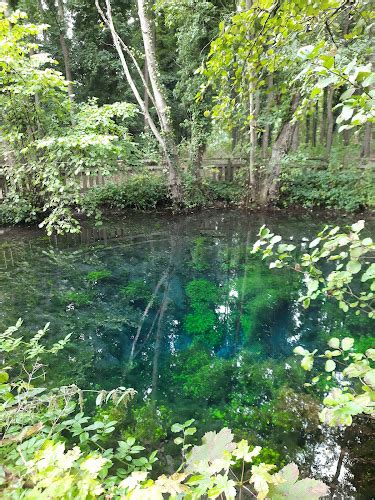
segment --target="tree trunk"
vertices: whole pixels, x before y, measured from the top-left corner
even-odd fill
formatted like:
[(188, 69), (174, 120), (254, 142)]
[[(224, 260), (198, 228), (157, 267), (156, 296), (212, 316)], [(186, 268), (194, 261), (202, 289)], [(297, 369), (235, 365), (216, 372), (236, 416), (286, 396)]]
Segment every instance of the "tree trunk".
[(156, 401), (157, 395), (158, 384), (159, 378), (159, 358), (160, 358), (164, 324), (163, 323), (165, 314), (166, 314), (169, 302), (168, 293), (169, 295), (169, 283), (167, 282), (164, 292), (160, 309), (159, 319), (157, 325), (156, 337), (154, 347), (153, 365), (152, 376), (152, 381), (151, 388), (152, 386), (151, 399)]
[[(147, 90), (145, 87), (144, 92), (144, 103), (145, 109), (149, 115), (149, 95)], [(148, 87), (149, 83), (149, 76), (147, 67), (147, 63), (145, 60), (144, 67), (144, 78), (147, 85)], [(149, 129), (148, 122), (148, 121), (145, 113), (144, 118), (144, 128), (145, 132)]]
[(158, 68), (157, 64), (155, 47), (153, 39), (153, 31), (148, 9), (145, 0), (137, 0), (139, 21), (141, 26), (142, 35), (145, 53), (145, 59), (147, 63), (149, 77), (155, 102), (155, 106), (159, 115), (160, 123), (166, 146), (167, 155), (166, 158), (169, 170), (169, 181), (172, 197), (175, 202), (181, 204), (182, 202), (182, 190), (180, 172), (180, 164), (171, 121), (170, 111), (160, 85)]
[(312, 139), (311, 137), (313, 147), (316, 147), (317, 143), (317, 137), (318, 117), (318, 112), (319, 108), (318, 107), (318, 103), (316, 103), (314, 113), (312, 120)]
[[(95, 0), (95, 5), (103, 20), (110, 30), (114, 45), (116, 49), (123, 68), (124, 73), (135, 98), (147, 121), (147, 123), (162, 149), (169, 171), (169, 184), (173, 201), (178, 204), (182, 204), (182, 191), (179, 161), (176, 144), (174, 140), (168, 107), (159, 86), (157, 74), (157, 67), (154, 46), (151, 26), (145, 10), (144, 1), (139, 0), (138, 5), (145, 50), (145, 61), (147, 64), (148, 74), (152, 88), (152, 94), (148, 87), (143, 74), (134, 56), (126, 45), (119, 36), (114, 26), (110, 0), (105, 0), (106, 6), (106, 13), (105, 15), (99, 4), (99, 0)], [(160, 127), (160, 131), (151, 116), (143, 98), (140, 93), (131, 74), (125, 58), (124, 52), (128, 54), (134, 64), (141, 79), (143, 86), (154, 105), (157, 113)]]
[[(284, 124), (273, 146), (270, 160), (268, 168), (268, 174), (266, 177), (262, 192), (262, 202), (264, 205), (273, 203), (277, 200), (279, 193), (281, 166), (282, 160), (285, 154), (287, 154), (291, 146), (293, 136), (297, 123), (291, 119)], [(297, 93), (293, 98), (291, 105), (291, 116), (296, 111), (301, 96)]]
[(348, 130), (344, 130), (343, 133), (343, 140), (344, 146), (349, 146), (350, 142), (350, 131)]
[[(250, 116), (249, 133), (250, 145), (249, 160), (248, 183), (248, 187), (246, 201), (246, 206), (249, 206), (252, 202), (256, 202), (257, 195), (256, 184), (257, 175), (256, 170), (257, 129), (257, 117), (259, 110), (259, 97), (254, 89), (254, 85), (250, 81), (249, 88), (249, 112)], [(246, 0), (244, 6), (246, 10), (251, 9), (254, 0)], [(251, 71), (251, 78), (255, 78), (254, 71)]]
[(249, 130), (250, 143), (249, 166), (248, 187), (247, 206), (252, 202), (256, 202), (256, 159), (257, 139), (257, 135), (256, 124), (257, 114), (256, 97), (251, 85), (250, 91), (249, 102), (249, 112), (251, 116)]
[(74, 91), (72, 74), (71, 69), (70, 57), (69, 50), (66, 39), (66, 26), (64, 6), (63, 0), (57, 0), (58, 14), (60, 26), (59, 27), (59, 38), (63, 56), (64, 62), (65, 72), (65, 76), (68, 83), (68, 91), (70, 100), (73, 101), (74, 99)]
[(366, 158), (370, 158), (372, 153), (372, 124), (370, 123), (366, 123), (365, 128), (365, 130), (363, 142), (361, 154), (361, 157)]
[(329, 87), (328, 91), (327, 92), (327, 131), (326, 148), (326, 152), (327, 158), (330, 153), (332, 147), (333, 137), (334, 118), (333, 113), (333, 101), (334, 91), (333, 87)]
[(296, 151), (298, 149), (299, 145), (299, 138), (300, 124), (298, 121), (294, 130), (292, 141), (291, 148), (292, 151)]
[(327, 88), (324, 88), (321, 105), (321, 113), (320, 134), (320, 144), (322, 145), (326, 145), (327, 131)]
[[(268, 151), (270, 136), (270, 123), (267, 122), (264, 129), (262, 137), (262, 157), (266, 159), (268, 155)], [(267, 91), (266, 110), (269, 112), (271, 108), (273, 99), (273, 90), (272, 92), (273, 84), (273, 74), (269, 74), (267, 81), (268, 85)]]
[(306, 116), (305, 125), (306, 123), (305, 132), (305, 144), (308, 145), (310, 140), (310, 124), (311, 120), (310, 115), (307, 114)]

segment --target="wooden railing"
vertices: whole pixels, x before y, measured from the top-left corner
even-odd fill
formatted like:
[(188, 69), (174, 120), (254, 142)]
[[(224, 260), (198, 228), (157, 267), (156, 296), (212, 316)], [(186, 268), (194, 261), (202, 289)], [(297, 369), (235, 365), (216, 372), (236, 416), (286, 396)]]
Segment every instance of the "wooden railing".
[[(202, 162), (202, 173), (203, 177), (219, 181), (233, 182), (237, 171), (247, 165), (246, 159), (226, 157), (217, 157), (215, 158), (204, 158)], [(104, 176), (100, 174), (87, 176), (88, 175), (80, 175), (80, 185), (83, 192), (97, 186), (102, 186), (109, 183), (121, 183), (130, 176), (136, 173), (136, 170), (120, 164), (117, 172), (112, 175)], [(145, 161), (145, 165), (150, 172), (166, 172), (166, 166), (149, 161)], [(326, 168), (326, 163), (320, 158), (311, 158), (311, 165), (308, 170)], [(0, 203), (5, 198), (7, 190), (6, 182), (0, 171)], [(358, 162), (358, 169), (370, 168), (374, 168), (375, 161), (366, 161), (365, 163)], [(183, 160), (184, 168), (187, 168), (187, 161)]]
[[(234, 178), (237, 170), (246, 164), (245, 160), (229, 158), (204, 158), (202, 164), (203, 177), (210, 178), (217, 180), (231, 182)], [(87, 176), (83, 174), (79, 176), (80, 180), (80, 184), (82, 191), (86, 191), (94, 187), (101, 186), (110, 183), (120, 183), (137, 171), (120, 164), (118, 171), (112, 175), (104, 176), (100, 174)], [(145, 162), (147, 169), (151, 172), (161, 172), (166, 171), (166, 167), (152, 162)], [(5, 178), (0, 172), (0, 203), (5, 198), (7, 191), (7, 186)], [(187, 162), (184, 161), (185, 167)]]

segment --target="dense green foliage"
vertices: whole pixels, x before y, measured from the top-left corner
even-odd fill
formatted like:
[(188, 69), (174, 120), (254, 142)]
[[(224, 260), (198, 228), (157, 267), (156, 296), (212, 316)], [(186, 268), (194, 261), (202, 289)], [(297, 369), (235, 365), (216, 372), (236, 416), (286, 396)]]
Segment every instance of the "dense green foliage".
[[(145, 50), (140, 27), (142, 20), (134, 2), (121, 0), (99, 15), (95, 5), (76, 0), (41, 3), (33, 0), (22, 0), (0, 5), (0, 36), (5, 41), (0, 48), (0, 71), (2, 118), (0, 123), (3, 164), (2, 171), (7, 187), (7, 195), (0, 211), (0, 223), (39, 222), (50, 233), (79, 232), (78, 210), (99, 220), (102, 206), (112, 209), (133, 208), (150, 209), (160, 206), (202, 207), (222, 202), (233, 204), (317, 207), (356, 211), (374, 207), (374, 172), (370, 165), (372, 136), (374, 79), (368, 37), (372, 16), (367, 0), (349, 3), (332, 0), (317, 4), (298, 0), (292, 2), (238, 1), (157, 0), (148, 21), (154, 34), (155, 52), (152, 56)], [(231, 181), (219, 183), (211, 181), (212, 171), (204, 166), (204, 155), (210, 148), (217, 155), (240, 157), (243, 165)], [(100, 175), (105, 186), (82, 198), (82, 181)], [(151, 180), (145, 161), (165, 164), (162, 173)], [(122, 74), (124, 63), (112, 44), (119, 38), (129, 72), (126, 80)], [(147, 65), (153, 60), (158, 70), (156, 74)], [(138, 93), (131, 91), (130, 78)], [(157, 87), (164, 105), (154, 92)], [(125, 180), (118, 186), (118, 178)]]
[[(326, 483), (306, 477), (312, 472), (326, 482), (328, 466), (320, 463), (325, 448), (341, 449), (331, 491), (335, 497), (344, 453), (354, 457), (345, 464), (354, 489), (368, 493), (372, 477), (355, 469), (369, 461), (366, 439), (372, 433), (369, 419), (374, 418), (374, 340), (371, 329), (375, 314), (375, 245), (371, 237), (363, 237), (364, 219), (343, 228), (326, 225), (315, 238), (284, 239), (264, 224), (253, 247), (254, 229), (248, 227), (245, 246), (240, 243), (244, 228), (231, 228), (229, 243), (222, 245), (221, 220), (210, 229), (203, 217), (193, 238), (187, 242), (187, 228), (174, 216), (176, 210), (235, 205), (248, 208), (295, 207), (359, 211), (375, 209), (375, 179), (372, 161), (375, 85), (371, 39), (374, 17), (370, 0), (29, 0), (0, 1), (0, 172), (1, 189), (0, 224), (36, 223), (48, 234), (35, 245), (3, 244), (5, 286), (0, 285), (2, 313), (0, 333), (0, 494), (5, 498), (155, 499), (200, 498), (317, 499), (330, 493)], [(130, 209), (145, 211), (145, 219), (161, 208), (172, 212), (143, 235), (136, 224), (109, 237), (102, 216)], [(73, 240), (57, 238), (68, 233), (87, 241), (88, 246), (65, 251)], [(23, 331), (19, 315), (26, 316), (31, 328), (48, 323), (35, 334)], [(80, 219), (92, 216), (98, 229), (85, 228)], [(270, 260), (269, 270), (261, 260)]]
[(300, 168), (286, 167), (281, 175), (280, 200), (280, 205), (284, 207), (302, 207), (310, 209), (318, 208), (339, 210), (347, 212), (356, 212), (368, 209), (373, 210), (375, 207), (375, 191), (374, 174), (372, 170), (368, 171), (364, 169), (361, 173), (358, 168), (336, 169), (337, 168), (314, 170), (309, 169), (307, 165)]
[(9, 187), (5, 204), (10, 207), (3, 216), (6, 222), (14, 213), (17, 221), (26, 211), (17, 207), (19, 203), (28, 209), (27, 219), (45, 214), (41, 227), (46, 227), (48, 234), (55, 230), (59, 233), (79, 231), (78, 223), (71, 209), (80, 204), (80, 175), (92, 173), (107, 175), (116, 168), (118, 160), (128, 161), (134, 148), (123, 121), (135, 115), (134, 105), (123, 103), (99, 106), (95, 98), (74, 107), (69, 99), (67, 85), (60, 72), (50, 68), (54, 61), (44, 53), (38, 52), (37, 37), (42, 35), (44, 27), (21, 22), (26, 16), (18, 11), (8, 18), (5, 14), (6, 4), (0, 4), (0, 36), (6, 43), (1, 44), (0, 55), (1, 65), (0, 82), (2, 86), (1, 103), (3, 111), (1, 135), (5, 161), (4, 171)]

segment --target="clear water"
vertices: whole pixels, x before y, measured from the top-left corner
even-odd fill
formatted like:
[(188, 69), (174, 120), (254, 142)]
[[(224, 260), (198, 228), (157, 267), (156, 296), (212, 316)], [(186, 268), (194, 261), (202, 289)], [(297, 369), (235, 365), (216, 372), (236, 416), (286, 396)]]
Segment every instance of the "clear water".
[[(238, 211), (213, 211), (182, 216), (138, 214), (108, 221), (100, 230), (87, 227), (77, 236), (50, 239), (33, 229), (4, 230), (0, 238), (0, 327), (7, 327), (21, 316), (30, 333), (50, 321), (49, 341), (72, 333), (72, 343), (50, 367), (50, 385), (76, 383), (82, 388), (110, 389), (120, 385), (135, 388), (139, 394), (127, 412), (117, 416), (124, 434), (129, 432), (151, 447), (159, 443), (161, 460), (171, 465), (177, 452), (169, 433), (170, 424), (196, 418), (200, 433), (229, 426), (237, 435), (265, 448), (263, 459), (279, 462), (295, 460), (302, 469), (337, 485), (337, 498), (370, 498), (373, 490), (371, 467), (371, 424), (365, 421), (344, 433), (320, 428), (317, 419), (318, 401), (313, 391), (302, 386), (307, 379), (291, 352), (296, 345), (321, 347), (333, 335), (353, 335), (363, 344), (373, 334), (370, 320), (344, 316), (334, 303), (319, 303), (306, 312), (298, 301), (303, 286), (298, 275), (284, 271), (270, 271), (264, 263), (249, 254), (259, 228), (264, 223), (283, 236), (298, 242), (313, 235), (324, 223), (350, 223), (347, 219), (336, 221), (333, 217), (278, 214), (248, 214)], [(369, 228), (373, 233), (374, 223), (370, 221)]]

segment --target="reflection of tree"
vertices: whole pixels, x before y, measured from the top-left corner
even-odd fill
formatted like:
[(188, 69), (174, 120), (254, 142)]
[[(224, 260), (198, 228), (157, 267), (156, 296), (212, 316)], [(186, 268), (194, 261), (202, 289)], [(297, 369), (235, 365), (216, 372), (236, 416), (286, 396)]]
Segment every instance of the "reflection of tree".
[[(139, 399), (130, 411), (134, 434), (166, 438), (171, 422), (196, 417), (202, 430), (231, 426), (236, 435), (264, 445), (270, 457), (285, 455), (285, 446), (290, 450), (290, 459), (303, 461), (307, 469), (312, 462), (314, 453), (325, 438), (316, 428), (316, 402), (309, 392), (303, 390), (304, 376), (292, 357), (293, 335), (302, 335), (301, 343), (323, 341), (337, 331), (348, 336), (353, 332), (361, 332), (363, 342), (372, 331), (362, 318), (351, 320), (330, 309), (330, 304), (318, 304), (306, 314), (298, 302), (289, 300), (292, 294), (298, 295), (298, 276), (280, 275), (268, 271), (264, 264), (249, 254), (249, 247), (255, 238), (255, 230), (260, 224), (249, 219), (219, 214), (208, 216), (195, 215), (176, 221), (172, 218), (162, 218), (163, 232), (151, 220), (127, 218), (127, 225), (102, 231), (99, 236), (104, 244), (92, 244), (98, 233), (85, 232), (83, 244), (66, 240), (60, 248), (53, 248), (47, 240), (32, 243), (22, 240), (12, 246), (14, 266), (4, 272), (0, 283), (1, 305), (0, 321), (6, 327), (21, 315), (31, 327), (51, 320), (51, 339), (73, 332), (75, 339), (52, 369), (55, 384), (78, 382), (83, 387), (95, 385), (100, 389), (121, 385), (132, 386), (139, 391)], [(364, 471), (369, 469), (369, 436), (363, 429), (357, 441), (350, 442), (351, 455), (345, 454), (343, 461), (345, 468), (353, 471), (362, 487), (367, 482)], [(94, 283), (87, 280), (88, 273), (109, 270), (110, 275)], [(336, 447), (340, 439), (334, 436), (331, 441)]]
[(164, 292), (159, 312), (158, 319), (154, 349), (153, 365), (152, 374), (152, 391), (151, 396), (154, 401), (157, 396), (157, 389), (159, 377), (159, 361), (161, 345), (161, 341), (163, 332), (164, 321), (164, 317), (167, 310), (169, 300), (168, 296), (169, 292), (169, 282), (167, 282), (164, 287)]
[[(137, 331), (133, 341), (129, 358), (129, 362), (131, 363), (134, 357), (135, 349), (136, 345), (141, 333), (142, 327), (149, 313), (151, 308), (153, 305), (158, 294), (160, 288), (165, 282), (168, 278), (169, 274), (169, 270), (167, 270), (161, 277), (158, 282), (153, 292), (152, 296), (147, 305), (142, 315), (141, 319), (137, 328)], [(160, 312), (156, 315), (159, 316), (159, 323), (160, 321)], [(162, 304), (163, 306), (163, 301)]]

